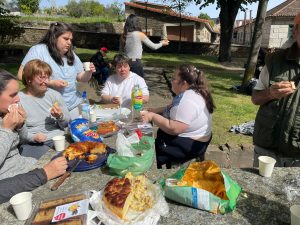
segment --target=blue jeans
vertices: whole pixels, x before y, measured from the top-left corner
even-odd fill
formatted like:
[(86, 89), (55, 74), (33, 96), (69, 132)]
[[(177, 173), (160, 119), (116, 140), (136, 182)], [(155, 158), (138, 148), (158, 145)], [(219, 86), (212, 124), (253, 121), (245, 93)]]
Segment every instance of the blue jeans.
[(36, 159), (40, 159), (48, 150), (52, 148), (53, 150), (54, 145), (52, 140), (49, 140), (43, 143), (29, 143), (21, 145), (19, 148), (20, 153), (22, 156), (35, 158)]

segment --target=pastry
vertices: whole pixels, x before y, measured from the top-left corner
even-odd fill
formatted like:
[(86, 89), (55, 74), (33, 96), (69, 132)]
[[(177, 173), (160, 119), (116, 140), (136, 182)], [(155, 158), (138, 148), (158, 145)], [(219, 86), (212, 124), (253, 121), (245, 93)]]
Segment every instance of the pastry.
[(294, 81), (289, 82), (291, 83), (291, 86), (294, 91), (296, 89), (295, 82)]
[(145, 176), (140, 176), (134, 177), (129, 173), (123, 178), (115, 178), (109, 182), (107, 184), (104, 190), (103, 199), (104, 205), (109, 209), (116, 215), (122, 219), (126, 219), (126, 214), (130, 208), (135, 211), (142, 212), (149, 208), (151, 208), (153, 204), (153, 199), (148, 193)]
[(103, 135), (109, 133), (115, 132), (119, 129), (115, 122), (111, 121), (107, 121), (109, 122), (104, 122), (99, 124), (97, 131), (98, 134)]
[(65, 156), (68, 160), (72, 160), (78, 158), (80, 158), (81, 159), (86, 157), (86, 155), (91, 154), (102, 154), (106, 153), (106, 145), (102, 143), (98, 142), (94, 142), (88, 141), (86, 142), (78, 142), (70, 144), (68, 148), (63, 152), (63, 156)]

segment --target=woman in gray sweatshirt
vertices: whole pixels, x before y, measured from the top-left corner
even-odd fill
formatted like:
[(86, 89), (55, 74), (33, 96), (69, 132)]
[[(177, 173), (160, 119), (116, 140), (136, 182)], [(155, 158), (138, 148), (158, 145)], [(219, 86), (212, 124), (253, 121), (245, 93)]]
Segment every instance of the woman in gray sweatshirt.
[(48, 163), (41, 169), (35, 169), (31, 171), (36, 160), (34, 159), (21, 156), (17, 147), (20, 141), (20, 137), (26, 138), (27, 134), (26, 128), (24, 125), (26, 118), (26, 114), (22, 107), (18, 107), (19, 98), (18, 94), (19, 88), (19, 84), (14, 76), (6, 72), (0, 72), (0, 203), (7, 201), (12, 196), (17, 193), (24, 191), (29, 191), (45, 183), (49, 180), (61, 175), (66, 171), (67, 166), (67, 162), (64, 157), (60, 157)]
[(141, 61), (143, 49), (142, 44), (144, 44), (150, 48), (154, 50), (158, 49), (169, 44), (169, 40), (163, 40), (158, 43), (154, 43), (143, 33), (141, 28), (139, 24), (138, 18), (135, 14), (130, 14), (127, 18), (124, 26), (124, 30), (120, 40), (120, 52), (124, 53), (131, 59), (130, 70), (135, 73), (142, 77), (144, 76), (143, 66)]

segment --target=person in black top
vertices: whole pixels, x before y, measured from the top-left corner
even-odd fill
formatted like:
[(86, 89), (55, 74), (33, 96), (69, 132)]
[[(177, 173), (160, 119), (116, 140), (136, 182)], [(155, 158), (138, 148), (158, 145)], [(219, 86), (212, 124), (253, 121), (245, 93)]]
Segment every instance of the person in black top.
[(112, 65), (104, 60), (104, 59), (106, 56), (106, 52), (107, 54), (108, 50), (106, 47), (102, 47), (96, 54), (91, 57), (90, 62), (93, 62), (94, 66), (95, 66), (96, 70), (92, 75), (97, 81), (99, 85), (104, 84), (109, 75), (109, 69), (111, 66)]

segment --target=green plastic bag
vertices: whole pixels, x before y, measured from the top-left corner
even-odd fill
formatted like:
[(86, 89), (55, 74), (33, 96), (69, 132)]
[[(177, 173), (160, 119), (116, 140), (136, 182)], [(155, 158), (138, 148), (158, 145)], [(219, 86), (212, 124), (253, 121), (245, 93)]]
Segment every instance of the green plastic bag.
[(129, 172), (130, 172), (134, 175), (138, 175), (143, 173), (148, 170), (149, 170), (152, 165), (154, 157), (155, 152), (154, 147), (154, 138), (146, 136), (143, 136), (137, 144), (131, 144), (134, 149), (134, 155), (141, 154), (141, 156), (131, 157), (124, 156), (120, 156), (116, 153), (112, 154), (109, 155), (107, 161), (107, 165), (109, 168), (109, 172), (113, 175), (124, 176)]
[[(225, 171), (221, 171), (222, 176), (223, 176), (226, 193), (229, 200), (225, 200), (207, 191), (202, 189), (189, 186), (178, 186), (174, 185), (168, 186), (164, 179), (160, 183), (163, 188), (165, 193), (165, 197), (177, 202), (199, 209), (207, 211), (214, 213), (219, 213), (224, 214), (233, 211), (236, 207), (237, 199), (243, 189), (234, 181), (230, 177)], [(178, 170), (176, 173), (169, 177), (173, 179), (179, 180), (183, 177), (187, 167)]]

